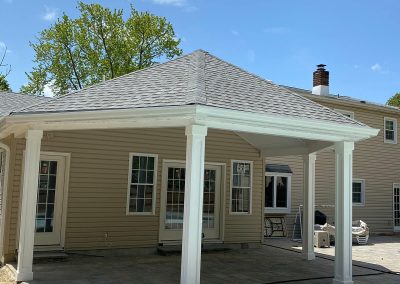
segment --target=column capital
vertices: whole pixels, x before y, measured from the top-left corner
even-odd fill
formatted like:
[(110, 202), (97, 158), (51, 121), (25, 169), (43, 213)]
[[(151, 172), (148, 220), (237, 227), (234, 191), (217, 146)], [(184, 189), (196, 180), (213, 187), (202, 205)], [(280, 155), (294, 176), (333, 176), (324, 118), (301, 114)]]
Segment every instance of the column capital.
[(315, 152), (307, 154), (305, 154), (303, 156), (303, 161), (306, 161), (315, 162), (317, 157), (317, 153)]
[(185, 133), (186, 136), (207, 136), (207, 131), (208, 127), (203, 125), (199, 125), (193, 124), (195, 125), (190, 125), (186, 126)]
[(25, 134), (25, 138), (28, 139), (35, 139), (39, 140), (42, 139), (43, 135), (43, 130), (35, 130), (29, 129), (31, 130), (27, 130)]
[(335, 150), (337, 153), (341, 153), (350, 152), (354, 150), (354, 142), (350, 141), (340, 141), (335, 143)]

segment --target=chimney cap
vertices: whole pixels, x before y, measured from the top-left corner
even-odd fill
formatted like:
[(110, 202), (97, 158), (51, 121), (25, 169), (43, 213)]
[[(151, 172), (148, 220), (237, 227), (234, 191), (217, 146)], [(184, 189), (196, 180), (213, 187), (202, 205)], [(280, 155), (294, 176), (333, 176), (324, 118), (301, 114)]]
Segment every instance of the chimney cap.
[(324, 64), (318, 64), (317, 67), (319, 69), (325, 69), (323, 68), (327, 66)]

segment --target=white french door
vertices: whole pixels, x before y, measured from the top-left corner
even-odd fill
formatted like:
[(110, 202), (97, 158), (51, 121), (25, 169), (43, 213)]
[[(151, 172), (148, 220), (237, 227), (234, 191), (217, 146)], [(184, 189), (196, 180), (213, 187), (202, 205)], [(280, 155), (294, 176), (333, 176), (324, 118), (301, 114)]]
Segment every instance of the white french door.
[[(165, 162), (163, 169), (163, 182), (161, 191), (160, 234), (160, 241), (179, 241), (182, 239), (183, 219), (185, 188), (185, 164), (180, 162)], [(221, 173), (221, 166), (211, 165), (206, 164), (204, 172), (204, 184), (203, 207), (203, 233), (205, 239), (218, 239), (220, 236), (220, 217)]]
[(61, 240), (62, 214), (64, 190), (65, 166), (65, 156), (42, 154), (40, 159), (38, 187), (35, 226), (35, 246), (52, 245), (61, 245)]
[(393, 208), (394, 226), (394, 231), (400, 231), (400, 184), (394, 184), (393, 189)]

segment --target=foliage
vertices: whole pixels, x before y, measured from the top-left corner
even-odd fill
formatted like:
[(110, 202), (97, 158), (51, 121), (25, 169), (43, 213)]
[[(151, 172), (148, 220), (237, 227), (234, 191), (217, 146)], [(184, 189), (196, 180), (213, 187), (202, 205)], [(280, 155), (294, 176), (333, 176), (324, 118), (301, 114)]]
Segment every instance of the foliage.
[(35, 43), (30, 43), (35, 52), (35, 61), (36, 65), (28, 76), (29, 83), (21, 88), (21, 91), (36, 94), (42, 94), (45, 85), (49, 85), (52, 90), (56, 95), (60, 95), (89, 86), (105, 79), (111, 79), (136, 70), (150, 66), (160, 59), (165, 58), (170, 59), (183, 53), (179, 46), (180, 40), (176, 38), (172, 25), (163, 17), (156, 16), (147, 12), (138, 12), (131, 4), (129, 17), (124, 21), (122, 9), (110, 9), (97, 4), (86, 4), (80, 1), (77, 5), (81, 15), (73, 20), (65, 14), (53, 25), (40, 33)]
[(7, 80), (6, 80), (5, 76), (1, 75), (0, 76), (0, 91), (11, 91), (10, 87)]
[(400, 92), (398, 92), (387, 101), (387, 104), (393, 106), (400, 107)]

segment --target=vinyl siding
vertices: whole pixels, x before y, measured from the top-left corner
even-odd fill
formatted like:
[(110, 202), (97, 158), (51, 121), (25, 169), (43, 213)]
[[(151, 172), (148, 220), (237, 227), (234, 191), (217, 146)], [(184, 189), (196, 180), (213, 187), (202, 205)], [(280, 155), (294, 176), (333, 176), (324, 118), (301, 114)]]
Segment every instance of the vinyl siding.
[[(333, 103), (322, 98), (312, 96), (310, 98), (330, 108), (350, 111), (354, 112), (354, 118), (374, 128), (381, 129), (378, 136), (367, 140), (356, 143), (353, 158), (353, 178), (365, 179), (365, 206), (353, 206), (353, 220), (361, 219), (367, 223), (372, 234), (393, 234), (393, 194), (393, 183), (400, 183), (400, 144), (388, 144), (384, 143), (383, 125), (385, 116), (396, 118), (400, 123), (400, 115), (393, 113), (393, 110), (386, 112), (381, 109), (375, 111), (364, 107), (349, 106), (345, 103)], [(334, 207), (321, 207), (321, 205), (335, 205), (335, 159), (334, 154), (331, 150), (318, 153), (316, 163), (316, 179), (315, 200), (316, 208), (327, 215), (329, 223), (334, 224)], [(291, 213), (287, 215), (287, 227), (289, 236), (291, 237), (295, 215), (298, 211), (299, 204), (303, 204), (303, 170), (302, 157), (289, 156), (291, 157), (267, 158), (267, 163), (281, 163), (290, 165), (294, 173), (292, 177), (292, 206)]]
[[(162, 164), (164, 159), (185, 160), (186, 146), (186, 139), (183, 128), (171, 129), (104, 130), (82, 131), (68, 131), (45, 133), (41, 151), (71, 153), (65, 248), (70, 250), (77, 249), (118, 248), (155, 246), (159, 243), (160, 200)], [(206, 141), (206, 162), (226, 163), (224, 202), (224, 213), (225, 219), (224, 242), (261, 242), (261, 224), (262, 210), (261, 198), (262, 186), (262, 160), (257, 150), (232, 132), (214, 130), (210, 129)], [(158, 168), (155, 215), (148, 216), (126, 215), (129, 157), (129, 152), (158, 154)], [(239, 216), (229, 214), (230, 180), (230, 169), (231, 159), (248, 160), (253, 161), (253, 206), (251, 215)], [(23, 150), (25, 146), (24, 140), (20, 139), (16, 141), (15, 164), (15, 172), (13, 177), (12, 202), (8, 251), (13, 252), (16, 248), (17, 225)], [(105, 233), (109, 235), (105, 241)]]

